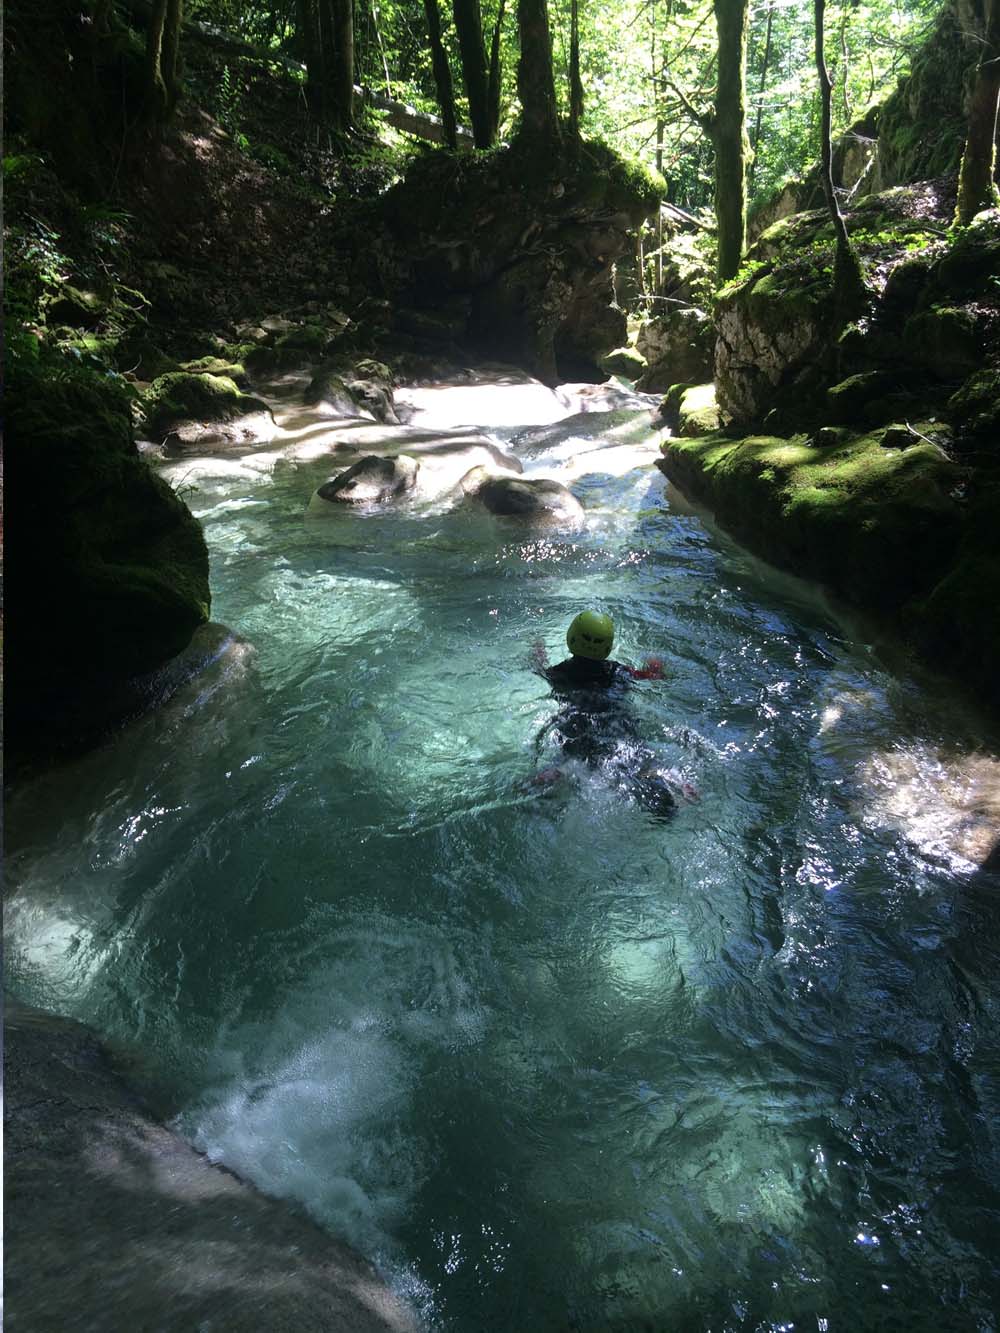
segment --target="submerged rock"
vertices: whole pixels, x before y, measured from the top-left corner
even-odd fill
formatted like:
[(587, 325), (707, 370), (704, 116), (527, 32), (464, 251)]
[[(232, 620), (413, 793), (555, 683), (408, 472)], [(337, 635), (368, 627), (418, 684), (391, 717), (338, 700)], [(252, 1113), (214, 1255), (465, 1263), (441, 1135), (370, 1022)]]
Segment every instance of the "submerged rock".
[(227, 1170), (213, 1165), (154, 1117), (113, 1066), (110, 1055), (90, 1030), (77, 1023), (8, 1001), (5, 1016), (5, 1177), (11, 1207), (6, 1234), (5, 1325), (12, 1333), (80, 1333), (93, 1329), (154, 1329), (174, 1333), (198, 1329), (334, 1330), (338, 1333), (415, 1333), (417, 1322), (361, 1257), (329, 1236), (292, 1206), (265, 1196)]

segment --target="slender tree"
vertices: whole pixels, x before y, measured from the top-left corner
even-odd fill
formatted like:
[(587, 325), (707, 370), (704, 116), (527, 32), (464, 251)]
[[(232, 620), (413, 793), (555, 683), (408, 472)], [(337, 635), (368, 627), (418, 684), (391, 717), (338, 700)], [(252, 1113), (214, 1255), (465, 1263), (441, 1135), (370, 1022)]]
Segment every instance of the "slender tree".
[(457, 147), (457, 126), (451, 70), (441, 36), (440, 17), (436, 0), (424, 0), (424, 8), (430, 43), (433, 72), (441, 114), (445, 145), (454, 151)]
[(987, 8), (984, 38), (970, 101), (967, 138), (960, 169), (956, 223), (965, 226), (983, 209), (995, 206), (999, 203), (995, 176), (997, 119), (1000, 100), (1000, 0), (986, 0)]
[(146, 100), (148, 113), (152, 121), (162, 123), (172, 112), (180, 95), (179, 66), (180, 33), (183, 14), (183, 0), (154, 0), (147, 34), (146, 57)]
[(518, 0), (518, 21), (520, 48), (517, 83), (521, 103), (524, 129), (537, 139), (556, 142), (560, 138), (552, 63), (552, 52), (546, 0)]
[(492, 142), (490, 132), (489, 89), (479, 0), (454, 0), (453, 11), (458, 40), (465, 87), (468, 100), (475, 146), (479, 148), (488, 148)]
[(500, 0), (492, 36), (489, 71), (489, 88), (490, 142), (495, 144), (499, 133), (502, 68), (501, 38), (503, 21), (505, 13), (505, 0)]
[(574, 136), (578, 135), (583, 108), (583, 89), (580, 72), (579, 31), (579, 0), (571, 0), (570, 70), (570, 128)]
[(332, 40), (334, 57), (331, 83), (335, 126), (342, 131), (349, 131), (354, 125), (354, 37), (352, 0), (332, 0)]
[(677, 85), (665, 83), (678, 99), (689, 117), (710, 138), (714, 151), (715, 209), (718, 232), (717, 275), (720, 282), (727, 282), (738, 271), (745, 243), (746, 225), (746, 184), (749, 147), (745, 125), (746, 39), (750, 0), (714, 0), (718, 42), (717, 49), (718, 69), (714, 111), (700, 112)]
[(167, 0), (167, 5), (162, 39), (161, 70), (167, 98), (166, 109), (168, 115), (173, 111), (180, 96), (180, 37), (183, 18), (183, 0)]
[(745, 126), (746, 40), (750, 0), (713, 0), (718, 32), (718, 79), (712, 137), (716, 156), (715, 199), (719, 241), (718, 275), (721, 282), (728, 281), (739, 269), (745, 242), (746, 218), (746, 176), (749, 148)]
[(867, 301), (867, 293), (859, 261), (851, 243), (844, 218), (840, 210), (833, 182), (832, 149), (832, 84), (825, 57), (825, 0), (814, 0), (815, 42), (815, 56), (821, 96), (821, 173), (824, 191), (836, 238), (833, 303), (834, 324), (840, 327), (861, 313)]
[(319, 15), (316, 0), (296, 0), (296, 28), (307, 71), (306, 100), (310, 111), (320, 122), (327, 119), (325, 108), (326, 94), (323, 57), (319, 26)]
[(167, 92), (162, 70), (162, 44), (166, 16), (167, 0), (154, 0), (147, 34), (146, 57), (146, 99), (148, 112), (153, 120), (161, 120), (164, 116), (167, 104)]

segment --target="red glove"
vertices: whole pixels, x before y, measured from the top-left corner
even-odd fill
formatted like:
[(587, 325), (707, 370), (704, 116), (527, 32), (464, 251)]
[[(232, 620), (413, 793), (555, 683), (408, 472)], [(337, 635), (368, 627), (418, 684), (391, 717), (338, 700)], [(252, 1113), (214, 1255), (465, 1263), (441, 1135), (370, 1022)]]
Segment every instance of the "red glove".
[(660, 658), (648, 658), (643, 669), (635, 668), (630, 668), (633, 679), (654, 680), (662, 680), (664, 676), (663, 664)]

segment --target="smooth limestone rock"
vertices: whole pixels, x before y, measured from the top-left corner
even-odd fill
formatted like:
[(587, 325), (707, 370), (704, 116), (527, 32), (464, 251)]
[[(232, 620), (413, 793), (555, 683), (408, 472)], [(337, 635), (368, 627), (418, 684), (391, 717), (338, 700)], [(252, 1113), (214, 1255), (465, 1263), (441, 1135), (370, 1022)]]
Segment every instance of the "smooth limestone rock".
[(476, 485), (474, 479), (463, 479), (463, 488), (492, 514), (547, 525), (581, 525), (585, 519), (583, 506), (567, 487), (556, 481), (540, 478), (510, 477), (486, 478)]
[(638, 392), (612, 379), (602, 384), (565, 384), (557, 386), (554, 391), (557, 400), (572, 414), (607, 413), (625, 409), (633, 409), (649, 406), (647, 400)]
[(412, 492), (416, 486), (420, 463), (414, 459), (401, 454), (394, 456), (367, 455), (317, 489), (310, 502), (307, 515), (326, 514), (331, 506), (342, 505), (376, 504), (399, 498)]
[(5, 1015), (5, 1183), (8, 1205), (5, 1245), (5, 1328), (11, 1333), (88, 1333), (92, 1330), (155, 1330), (159, 1333), (259, 1329), (274, 1333), (416, 1333), (417, 1321), (360, 1256), (329, 1236), (291, 1205), (264, 1196), (229, 1171), (213, 1165), (159, 1121), (115, 1069), (108, 1051), (85, 1026), (9, 1001)]

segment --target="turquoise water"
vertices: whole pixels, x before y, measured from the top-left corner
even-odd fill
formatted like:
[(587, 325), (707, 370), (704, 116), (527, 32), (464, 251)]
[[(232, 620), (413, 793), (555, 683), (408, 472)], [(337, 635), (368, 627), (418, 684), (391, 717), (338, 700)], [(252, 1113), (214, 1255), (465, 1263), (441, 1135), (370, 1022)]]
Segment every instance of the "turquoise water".
[[(86, 1020), (141, 1057), (165, 1110), (196, 1145), (273, 1193), (294, 1198), (377, 1262), (436, 1330), (994, 1329), (1000, 1289), (997, 879), (978, 867), (995, 832), (996, 765), (958, 709), (913, 681), (890, 676), (805, 587), (771, 573), (707, 528), (643, 457), (634, 467), (610, 446), (650, 440), (641, 416), (568, 476), (589, 514), (584, 532), (538, 537), (439, 504), (304, 523), (307, 497), (330, 473), (327, 460), (200, 476), (187, 496), (211, 542), (215, 617), (249, 641), (101, 752), (14, 795), (8, 815), (7, 983), (22, 997)], [(559, 661), (567, 621), (593, 603), (615, 616), (619, 659), (663, 658), (667, 681), (635, 685), (631, 705), (648, 746), (701, 794), (665, 825), (628, 802), (601, 773), (575, 772), (550, 791), (525, 781), (554, 756), (544, 730), (556, 707), (527, 660), (536, 636)], [(595, 416), (534, 437), (523, 447), (529, 468), (554, 468), (603, 442)]]

